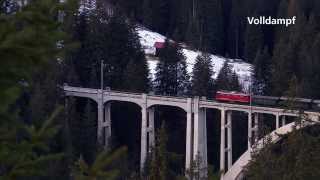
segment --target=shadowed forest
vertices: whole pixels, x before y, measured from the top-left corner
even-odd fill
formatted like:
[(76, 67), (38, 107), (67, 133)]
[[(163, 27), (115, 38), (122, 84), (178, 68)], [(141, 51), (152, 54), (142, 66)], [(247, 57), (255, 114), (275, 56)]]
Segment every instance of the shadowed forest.
[[(111, 101), (112, 137), (110, 145), (106, 150), (97, 141), (97, 103), (85, 98), (66, 97), (61, 88), (64, 83), (73, 86), (99, 89), (101, 85), (101, 59), (105, 62), (102, 68), (104, 88), (140, 93), (150, 93), (158, 95), (183, 96), (187, 97), (202, 96), (212, 99), (217, 90), (244, 91), (237, 75), (226, 60), (220, 72), (213, 71), (214, 63), (208, 53), (227, 58), (239, 59), (252, 64), (252, 93), (257, 95), (299, 97), (314, 99), (320, 99), (320, 0), (135, 0), (66, 0), (62, 2), (55, 0), (0, 0), (0, 175), (0, 179), (95, 179), (118, 180), (130, 179), (163, 180), (186, 179), (185, 174), (194, 180), (199, 179), (196, 159), (191, 169), (185, 169), (186, 125), (186, 113), (183, 109), (167, 106), (155, 106), (156, 145), (148, 155), (143, 174), (140, 170), (141, 108), (134, 103)], [(254, 158), (257, 162), (249, 165), (247, 179), (316, 179), (320, 177), (319, 173), (319, 128), (315, 127), (300, 131), (296, 131), (286, 137), (277, 145), (270, 145)], [(220, 111), (207, 109), (208, 179), (219, 179), (220, 123)], [(158, 55), (159, 61), (152, 77), (147, 60), (135, 29), (139, 26), (164, 35), (168, 38)], [(233, 155), (234, 161), (247, 149), (247, 115), (236, 111), (233, 115)], [(277, 18), (286, 18), (297, 17), (296, 24), (287, 27), (278, 25), (248, 25), (247, 17), (270, 16)], [(186, 58), (182, 51), (182, 44), (203, 53), (196, 58), (191, 74), (187, 72)], [(274, 129), (275, 125), (271, 117), (265, 116), (263, 125), (269, 130)], [(286, 171), (283, 167), (290, 167), (290, 172)], [(217, 79), (211, 78), (216, 72)]]

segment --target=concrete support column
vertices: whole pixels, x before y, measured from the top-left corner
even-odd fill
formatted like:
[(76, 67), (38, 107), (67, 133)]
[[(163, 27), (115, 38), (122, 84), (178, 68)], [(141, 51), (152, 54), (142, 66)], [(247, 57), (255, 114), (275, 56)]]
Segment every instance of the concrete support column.
[(258, 135), (259, 131), (259, 114), (258, 113), (254, 113), (254, 142), (257, 142), (259, 138), (259, 133)]
[(252, 113), (250, 112), (248, 112), (248, 150), (252, 149), (251, 148), (252, 142)]
[(186, 159), (185, 166), (186, 170), (190, 169), (191, 160), (192, 156), (192, 145), (193, 147), (192, 140), (192, 100), (193, 99), (189, 98), (187, 100), (187, 118), (186, 141)]
[(199, 97), (195, 97), (194, 100), (194, 104), (193, 108), (194, 112), (194, 121), (193, 134), (194, 132), (193, 137), (193, 159), (195, 159), (197, 154), (199, 153), (199, 131), (198, 133), (199, 129)]
[(148, 147), (149, 152), (151, 152), (151, 148), (153, 148), (155, 144), (155, 134), (154, 119), (154, 115), (155, 109), (156, 108), (153, 107), (149, 108), (148, 113), (148, 134), (149, 138)]
[(199, 108), (199, 97), (194, 98), (194, 144), (193, 159), (196, 161), (200, 161), (200, 173), (199, 171), (200, 178), (206, 178), (207, 176), (207, 143), (206, 122), (206, 112), (205, 108)]
[(97, 134), (97, 138), (98, 144), (103, 145), (105, 145), (104, 138), (104, 133), (103, 135), (104, 129), (103, 124), (104, 118), (104, 114), (103, 110), (104, 111), (102, 99), (99, 99), (98, 104), (98, 116), (97, 131), (98, 131)]
[(108, 103), (105, 105), (104, 112), (104, 123), (103, 127), (105, 128), (105, 143), (104, 141), (105, 145), (105, 149), (106, 148), (110, 147), (111, 131), (111, 105), (112, 104)]
[(286, 116), (282, 116), (281, 121), (281, 126), (285, 126), (286, 124)]
[(199, 132), (199, 143), (201, 163), (201, 167), (202, 173), (201, 177), (207, 177), (207, 141), (207, 135), (206, 118), (206, 110), (205, 108), (201, 108), (199, 112), (200, 112), (199, 127), (200, 127)]
[(277, 130), (280, 126), (279, 119), (280, 115), (278, 114), (276, 114), (276, 128)]
[(228, 158), (228, 169), (230, 169), (232, 165), (232, 111), (227, 111), (227, 150), (228, 154), (227, 152)]
[(221, 177), (222, 175), (222, 178), (225, 171), (225, 111), (223, 108), (221, 111), (221, 130), (220, 139), (221, 137), (220, 142), (220, 170), (222, 173)]
[(141, 110), (142, 115), (141, 128), (141, 147), (140, 164), (140, 171), (143, 172), (145, 163), (146, 162), (147, 152), (147, 113), (146, 98), (146, 94), (142, 94), (143, 102)]

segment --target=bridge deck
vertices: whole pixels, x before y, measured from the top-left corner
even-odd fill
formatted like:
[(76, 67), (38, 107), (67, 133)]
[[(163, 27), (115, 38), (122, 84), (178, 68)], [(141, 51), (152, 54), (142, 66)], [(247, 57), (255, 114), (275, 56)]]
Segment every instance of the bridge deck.
[[(206, 108), (222, 109), (223, 108), (226, 110), (242, 111), (244, 112), (272, 114), (276, 115), (276, 114), (296, 116), (300, 113), (297, 111), (288, 110), (283, 107), (259, 106), (255, 105), (249, 106), (251, 105), (242, 104), (228, 103), (211, 100), (206, 100), (200, 99), (199, 103), (199, 107)], [(93, 98), (94, 99), (99, 98), (99, 95), (101, 95), (101, 89), (92, 89), (88, 88), (76, 87), (64, 86), (63, 88), (67, 95)], [(169, 105), (172, 103), (178, 103), (182, 104), (187, 103), (187, 99), (193, 97), (184, 97), (168, 96), (160, 95), (146, 94), (148, 100), (153, 101), (158, 101), (153, 104), (160, 104)], [(103, 94), (106, 100), (108, 100), (107, 96), (108, 97), (121, 97), (122, 99), (127, 98), (127, 101), (131, 101), (136, 102), (142, 99), (144, 93), (136, 93), (121, 91), (108, 90), (104, 90)], [(319, 113), (311, 110), (304, 113), (317, 115)], [(158, 103), (160, 102), (170, 102), (170, 103)], [(115, 98), (110, 98), (113, 99)]]

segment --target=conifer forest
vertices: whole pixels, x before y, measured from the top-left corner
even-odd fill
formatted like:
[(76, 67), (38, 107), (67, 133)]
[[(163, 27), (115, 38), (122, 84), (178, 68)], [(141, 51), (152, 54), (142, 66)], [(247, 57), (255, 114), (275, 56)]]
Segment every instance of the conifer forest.
[[(192, 105), (190, 130), (187, 120), (188, 114), (182, 107), (154, 104), (153, 144), (147, 150), (145, 162), (141, 163), (143, 141), (143, 112), (140, 106), (133, 102), (110, 100), (110, 137), (106, 146), (99, 143), (99, 106), (91, 98), (68, 96), (64, 91), (64, 87), (77, 87), (109, 92), (124, 92), (155, 97), (188, 99), (253, 108), (257, 107), (280, 108), (290, 112), (296, 112), (297, 116), (287, 118), (281, 126), (291, 123), (295, 124), (291, 132), (280, 136), (280, 140), (275, 143), (268, 134), (280, 126), (270, 114), (259, 114), (259, 128), (253, 130), (255, 139), (263, 139), (263, 148), (252, 146), (251, 158), (245, 167), (241, 177), (235, 179), (262, 180), (320, 180), (320, 122), (309, 118), (308, 113), (320, 114), (320, 0), (0, 0), (0, 180), (187, 180), (232, 180), (224, 176), (230, 168), (221, 167), (221, 156), (225, 162), (230, 148), (226, 148), (226, 153), (222, 152), (221, 137), (227, 135), (221, 130), (222, 116), (219, 110), (207, 108), (204, 112), (205, 129), (206, 165), (203, 170), (203, 157), (193, 154), (188, 163), (188, 137), (192, 138), (191, 151), (195, 149), (195, 111)], [(248, 142), (251, 144), (247, 113), (235, 110), (230, 116), (232, 124), (232, 143), (223, 141), (231, 146), (232, 166), (248, 149)], [(245, 102), (217, 98), (225, 93), (230, 98), (240, 94), (250, 99)], [(272, 99), (273, 105), (255, 104), (255, 97)], [(283, 20), (292, 24), (267, 24), (267, 17)], [(262, 23), (260, 17), (266, 17)], [(150, 134), (146, 140), (150, 142)]]

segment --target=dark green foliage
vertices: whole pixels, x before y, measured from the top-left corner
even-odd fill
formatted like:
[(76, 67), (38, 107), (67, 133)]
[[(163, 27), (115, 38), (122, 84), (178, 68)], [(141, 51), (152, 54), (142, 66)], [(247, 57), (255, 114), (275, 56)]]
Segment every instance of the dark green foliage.
[(284, 36), (277, 44), (275, 48), (273, 53), (272, 64), (272, 71), (271, 86), (273, 94), (277, 95), (281, 95), (288, 89), (290, 80), (294, 75), (297, 79), (298, 83), (298, 88), (301, 89), (300, 97), (318, 98), (320, 96), (316, 93), (318, 86), (318, 67), (319, 69), (318, 60), (314, 57), (317, 57), (318, 51), (314, 51), (317, 45), (317, 41), (319, 32), (319, 21), (315, 19), (315, 16), (310, 16), (308, 20), (303, 14), (298, 21), (296, 26), (291, 28), (288, 35)]
[(233, 71), (232, 70), (229, 64), (229, 62), (227, 59), (224, 63), (224, 64), (218, 75), (216, 82), (217, 90), (234, 91), (241, 91), (241, 87), (236, 73)]
[(320, 76), (319, 70), (320, 66), (319, 55), (319, 50), (320, 46), (319, 41), (320, 34), (319, 33), (319, 22), (318, 24), (315, 16), (311, 16), (307, 25), (303, 32), (303, 39), (302, 44), (299, 45), (301, 49), (298, 55), (299, 61), (299, 69), (300, 73), (298, 74), (300, 85), (301, 93), (298, 95), (301, 96), (311, 98), (320, 98), (319, 89), (319, 74)]
[(252, 63), (254, 60), (259, 49), (263, 47), (264, 42), (263, 41), (263, 37), (262, 30), (260, 25), (247, 25), (247, 27), (245, 37), (245, 48), (244, 50), (245, 60)]
[(281, 95), (281, 94), (288, 86), (288, 81), (289, 81), (288, 77), (290, 77), (293, 75), (293, 71), (292, 67), (294, 62), (293, 58), (294, 58), (293, 52), (292, 52), (290, 44), (287, 47), (287, 43), (283, 38), (277, 45), (275, 48), (273, 59), (272, 58), (273, 63), (272, 68), (272, 84), (273, 94), (276, 95)]
[(150, 180), (166, 180), (168, 177), (168, 159), (167, 144), (168, 138), (166, 132), (165, 124), (163, 123), (159, 132), (157, 133), (156, 138), (155, 146), (152, 152), (152, 155), (150, 167), (150, 176), (149, 174)]
[[(2, 123), (1, 134), (1, 142), (0, 146), (2, 147), (0, 151), (1, 167), (2, 170), (0, 174), (3, 179), (15, 179), (19, 177), (36, 176), (45, 176), (49, 174), (50, 169), (49, 162), (53, 163), (60, 160), (63, 156), (63, 154), (55, 153), (52, 152), (49, 145), (51, 140), (57, 135), (59, 128), (55, 123), (55, 119), (63, 109), (60, 107), (52, 113), (50, 117), (46, 121), (42, 121), (41, 125), (37, 126), (33, 125), (26, 125), (18, 121), (11, 120), (11, 122), (6, 124)], [(5, 131), (9, 129), (10, 127), (10, 131)]]
[(247, 4), (236, 0), (232, 0), (230, 9), (229, 18), (225, 24), (228, 28), (226, 30), (227, 42), (226, 44), (227, 52), (231, 57), (235, 57), (238, 58), (243, 57), (243, 51), (244, 41), (246, 22), (244, 21), (246, 18), (246, 12), (245, 12), (247, 8), (245, 8), (246, 5)]
[[(147, 92), (149, 89), (149, 74), (147, 64), (144, 53), (141, 48), (138, 35), (135, 31), (134, 25), (129, 22), (119, 9), (115, 7), (111, 14), (105, 10), (110, 8), (108, 2), (98, 1), (97, 9), (89, 11), (85, 11), (77, 15), (74, 22), (73, 37), (80, 45), (78, 49), (68, 54), (68, 58), (65, 64), (65, 81), (74, 86), (80, 86), (94, 88), (100, 88), (101, 72), (101, 61), (103, 60), (104, 64), (103, 68), (104, 78), (104, 87), (109, 87), (114, 90), (120, 90), (136, 92)], [(92, 163), (94, 155), (97, 151), (96, 137), (97, 113), (96, 104), (83, 99), (79, 99), (73, 103), (68, 118), (70, 119), (72, 135), (73, 154), (76, 158), (82, 155), (83, 159), (88, 163)], [(134, 150), (129, 155), (136, 155), (139, 146), (136, 142), (137, 134), (130, 134), (132, 128), (132, 121), (136, 120), (136, 110), (125, 104), (112, 104), (112, 112), (113, 126), (112, 136), (116, 141), (110, 146), (115, 147), (124, 145), (128, 145), (129, 150)], [(137, 163), (138, 156), (130, 159), (129, 166), (134, 170), (138, 168)], [(122, 131), (118, 133), (119, 124), (125, 128), (131, 129), (125, 133)], [(122, 109), (127, 113), (118, 113), (117, 109)], [(127, 121), (131, 121), (130, 123), (120, 124)], [(127, 172), (122, 176), (124, 177), (128, 174)], [(133, 123), (135, 126), (139, 123)], [(130, 139), (126, 139), (129, 135)]]
[[(64, 51), (68, 45), (66, 33), (62, 32), (62, 24), (57, 22), (56, 18), (59, 10), (64, 10), (67, 16), (70, 13), (64, 4), (60, 4), (53, 0), (34, 0), (15, 10), (11, 9), (14, 12), (6, 13), (1, 8), (0, 15), (0, 52), (1, 56), (0, 79), (1, 88), (0, 92), (0, 96), (2, 100), (0, 106), (0, 132), (1, 140), (0, 157), (1, 167), (0, 176), (4, 179), (16, 179), (19, 177), (34, 176), (32, 177), (51, 176), (63, 175), (63, 170), (59, 166), (62, 159), (62, 146), (56, 144), (60, 135), (61, 121), (60, 123), (62, 107), (57, 108), (59, 98), (57, 90), (57, 82), (59, 78), (57, 64), (57, 59), (62, 60)], [(33, 102), (29, 102), (29, 97), (34, 98)], [(24, 104), (19, 103), (20, 99), (24, 99)], [(23, 95), (19, 92), (23, 88)], [(16, 103), (16, 97), (20, 97)], [(51, 114), (54, 109), (56, 109), (53, 114)], [(1, 6), (4, 1), (0, 2)], [(10, 107), (8, 111), (8, 104)]]
[(319, 138), (320, 130), (319, 125), (316, 125), (312, 127), (307, 127), (301, 130), (296, 130), (289, 134), (284, 137), (281, 141), (276, 144), (267, 144), (260, 152), (253, 155), (253, 159), (248, 166), (246, 174), (248, 180), (262, 180), (273, 179), (278, 180), (313, 179), (317, 179), (320, 177), (319, 170), (320, 165), (319, 152), (320, 154)]
[(113, 180), (118, 178), (121, 174), (121, 162), (125, 161), (125, 157), (127, 152), (127, 148), (126, 147), (122, 147), (112, 152), (105, 151), (101, 151), (96, 157), (94, 161), (95, 162), (90, 163), (86, 162), (81, 156), (79, 159), (75, 164), (74, 168), (73, 173), (72, 173), (76, 180), (83, 180), (104, 179)]
[(41, 123), (40, 120), (45, 119), (58, 104), (60, 99), (58, 97), (62, 94), (58, 86), (60, 79), (60, 72), (59, 70), (60, 66), (57, 61), (50, 61), (44, 68), (35, 73), (32, 78), (32, 82), (30, 82), (31, 88), (30, 88), (28, 109), (29, 109), (31, 115), (30, 119), (32, 119), (33, 123)]
[(193, 19), (188, 23), (188, 25), (186, 33), (186, 40), (184, 40), (194, 48), (196, 49), (200, 49), (201, 45), (201, 39), (200, 26), (199, 22)]
[(98, 82), (100, 82), (100, 72), (101, 60), (104, 60), (104, 84), (114, 89), (126, 89), (141, 92), (148, 90), (148, 71), (145, 57), (140, 45), (138, 37), (132, 25), (126, 21), (125, 17), (116, 8), (113, 14), (108, 14), (104, 11), (105, 7), (103, 5), (94, 12), (88, 13), (82, 12), (77, 18), (74, 37), (77, 40), (81, 43), (80, 49), (70, 55), (71, 61), (73, 63), (81, 84), (86, 87), (97, 87), (97, 83), (93, 85), (91, 81), (92, 76), (88, 76), (88, 74), (96, 75)]
[(269, 87), (270, 79), (271, 73), (270, 75), (271, 70), (270, 67), (271, 61), (271, 57), (268, 51), (268, 48), (266, 47), (263, 49), (261, 49), (258, 51), (254, 61), (254, 75), (253, 90), (254, 94), (259, 94), (261, 95), (266, 94), (269, 89), (266, 89)]
[(196, 62), (193, 68), (192, 83), (192, 94), (198, 96), (205, 96), (209, 97), (213, 95), (214, 85), (214, 83), (212, 77), (214, 73), (213, 71), (213, 67), (211, 58), (209, 54), (203, 54), (199, 56), (198, 56), (196, 60)]
[(156, 76), (154, 82), (155, 90), (157, 94), (176, 95), (186, 95), (188, 92), (190, 87), (189, 80), (189, 76), (186, 69), (187, 65), (186, 64), (185, 58), (180, 48), (177, 44), (172, 44), (167, 40), (165, 44), (165, 48), (161, 49), (159, 56), (160, 60), (157, 66), (156, 71)]
[(79, 142), (80, 140), (80, 147), (77, 148), (82, 156), (84, 160), (90, 164), (93, 162), (95, 153), (96, 153), (97, 149), (97, 144), (96, 140), (97, 140), (96, 134), (97, 130), (97, 124), (96, 113), (94, 110), (93, 106), (97, 104), (88, 100), (85, 106), (85, 108), (81, 118), (81, 124)]
[(123, 89), (136, 92), (147, 92), (149, 88), (149, 83), (150, 81), (148, 77), (149, 77), (148, 67), (146, 59), (145, 60), (144, 54), (140, 49), (140, 45), (138, 45), (138, 39), (136, 36), (135, 40), (137, 44), (137, 52), (138, 52), (135, 58), (131, 58), (128, 63), (124, 72), (124, 85)]
[(224, 43), (225, 39), (224, 30), (223, 11), (222, 2), (221, 0), (208, 0), (206, 1), (200, 1), (200, 5), (201, 11), (199, 11), (200, 15), (200, 29), (202, 42), (201, 43), (201, 49), (209, 52), (215, 54), (224, 55), (224, 47), (225, 47)]
[(0, 92), (1, 101), (0, 112), (3, 112), (7, 107), (17, 96), (20, 89), (18, 82), (22, 80), (30, 80), (32, 72), (41, 66), (38, 66), (58, 56), (59, 50), (55, 43), (65, 38), (65, 34), (57, 29), (60, 25), (54, 18), (59, 8), (55, 1), (51, 0), (40, 1), (42, 0), (37, 0), (26, 6), (22, 10), (12, 14), (6, 14), (0, 11), (0, 55), (1, 59), (0, 76), (1, 91)]

